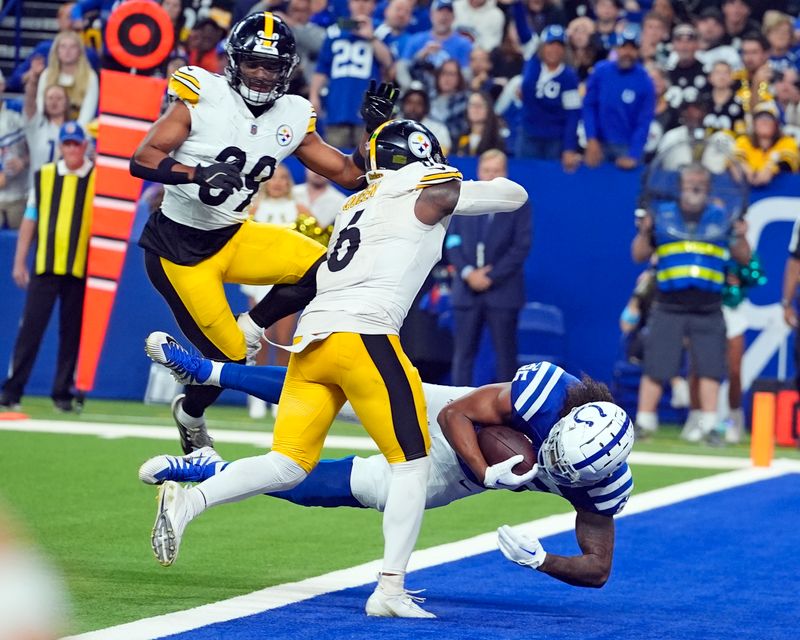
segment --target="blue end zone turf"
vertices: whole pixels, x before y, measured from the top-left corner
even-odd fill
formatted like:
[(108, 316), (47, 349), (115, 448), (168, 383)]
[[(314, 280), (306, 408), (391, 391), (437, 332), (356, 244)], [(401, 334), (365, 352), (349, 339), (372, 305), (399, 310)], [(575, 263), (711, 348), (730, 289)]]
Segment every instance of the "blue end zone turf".
[[(438, 620), (367, 619), (362, 609), (373, 585), (340, 591), (264, 613), (172, 636), (184, 640), (237, 639), (335, 640), (390, 634), (394, 639), (477, 640), (516, 640), (520, 638), (570, 640), (662, 639), (666, 640), (754, 638), (761, 640), (784, 640), (796, 636), (800, 587), (800, 475), (794, 474), (705, 496), (618, 520), (614, 571), (607, 586), (599, 590), (575, 588), (515, 566), (495, 552), (414, 572), (409, 579), (409, 589), (426, 587), (427, 608), (439, 616)], [(568, 555), (579, 552), (572, 532), (543, 539), (547, 551)]]

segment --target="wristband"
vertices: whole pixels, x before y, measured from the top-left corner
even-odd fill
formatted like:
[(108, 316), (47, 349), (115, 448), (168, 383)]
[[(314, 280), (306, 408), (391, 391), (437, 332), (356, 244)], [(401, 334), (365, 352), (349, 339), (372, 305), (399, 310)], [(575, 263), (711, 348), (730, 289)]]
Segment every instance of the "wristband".
[(626, 306), (623, 310), (620, 318), (622, 321), (632, 325), (638, 324), (641, 315), (632, 311)]
[(171, 185), (188, 184), (192, 182), (186, 171), (174, 171), (173, 166), (180, 164), (173, 158), (169, 156), (163, 158), (156, 169), (143, 166), (136, 161), (135, 158), (131, 158), (130, 165), (130, 173), (134, 176), (148, 181)]
[(788, 308), (792, 306), (792, 301), (785, 298), (783, 298), (780, 303), (782, 308)]

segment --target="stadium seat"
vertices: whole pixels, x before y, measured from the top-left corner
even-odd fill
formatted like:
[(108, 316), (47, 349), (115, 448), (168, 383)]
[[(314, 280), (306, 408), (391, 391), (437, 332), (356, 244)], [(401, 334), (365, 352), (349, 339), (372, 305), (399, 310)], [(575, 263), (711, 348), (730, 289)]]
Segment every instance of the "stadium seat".
[(521, 310), (518, 323), (518, 354), (517, 359), (520, 366), (531, 362), (542, 361), (548, 361), (560, 365), (564, 364), (566, 352), (565, 341), (566, 335), (562, 310), (556, 306), (535, 302), (529, 302)]

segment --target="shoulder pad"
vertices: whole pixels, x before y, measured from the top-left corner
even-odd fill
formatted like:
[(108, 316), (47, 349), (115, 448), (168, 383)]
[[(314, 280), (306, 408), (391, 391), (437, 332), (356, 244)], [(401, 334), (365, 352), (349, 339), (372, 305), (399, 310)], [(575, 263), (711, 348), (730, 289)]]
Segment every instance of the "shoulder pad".
[(463, 177), (460, 171), (454, 167), (446, 165), (438, 164), (427, 166), (417, 163), (420, 166), (424, 168), (418, 180), (416, 188), (424, 188), (431, 185), (440, 184), (454, 180), (461, 181)]
[(168, 92), (171, 97), (182, 100), (190, 105), (195, 105), (199, 102), (201, 89), (201, 84), (200, 77), (204, 70), (198, 67), (188, 66), (184, 66), (175, 71), (170, 78), (168, 82)]

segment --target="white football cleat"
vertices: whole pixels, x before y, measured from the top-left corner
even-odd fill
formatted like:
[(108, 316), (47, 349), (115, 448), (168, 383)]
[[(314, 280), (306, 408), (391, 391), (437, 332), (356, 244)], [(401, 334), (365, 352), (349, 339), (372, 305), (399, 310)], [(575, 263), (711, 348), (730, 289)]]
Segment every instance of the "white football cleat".
[(157, 559), (162, 566), (169, 566), (173, 564), (177, 556), (184, 531), (191, 519), (186, 495), (187, 490), (175, 482), (169, 481), (160, 486), (157, 499), (158, 503), (157, 517), (151, 534), (151, 546)]
[(367, 601), (365, 609), (368, 616), (385, 617), (416, 618), (436, 618), (436, 616), (420, 607), (418, 603), (424, 602), (425, 598), (414, 595), (415, 592), (404, 591), (394, 595), (388, 594), (378, 585)]

